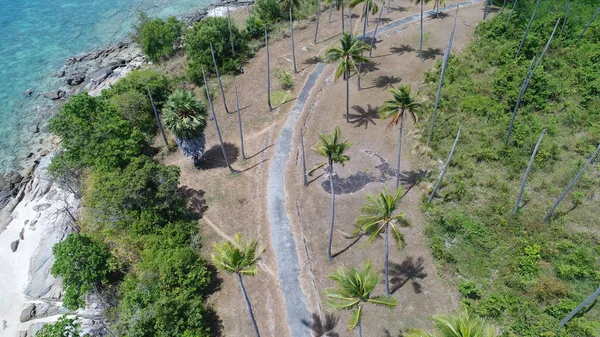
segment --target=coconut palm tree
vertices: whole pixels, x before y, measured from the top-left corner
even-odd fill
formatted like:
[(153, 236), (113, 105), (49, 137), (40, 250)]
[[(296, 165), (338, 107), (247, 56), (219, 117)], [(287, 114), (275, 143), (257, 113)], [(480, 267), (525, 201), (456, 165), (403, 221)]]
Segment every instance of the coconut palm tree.
[(297, 72), (295, 53), (294, 29), (293, 26), (293, 9), (298, 7), (300, 4), (300, 0), (280, 0), (279, 3), (282, 9), (289, 11), (290, 29), (292, 48), (292, 53), (293, 67), (294, 73), (298, 73)]
[(400, 166), (401, 162), (402, 140), (405, 114), (408, 113), (413, 117), (413, 120), (416, 124), (417, 118), (416, 113), (421, 111), (422, 103), (416, 100), (414, 96), (411, 95), (411, 85), (403, 85), (395, 89), (390, 89), (389, 92), (393, 94), (393, 99), (385, 101), (379, 109), (380, 118), (384, 119), (391, 118), (391, 120), (387, 127), (388, 129), (400, 122), (396, 174), (396, 188), (399, 187)]
[(398, 248), (402, 250), (405, 246), (404, 236), (397, 227), (406, 227), (410, 226), (410, 221), (405, 217), (405, 213), (394, 214), (404, 192), (403, 188), (397, 188), (393, 195), (386, 189), (377, 195), (367, 194), (367, 203), (360, 207), (361, 216), (357, 220), (357, 224), (356, 235), (360, 232), (366, 233), (369, 237), (369, 243), (371, 243), (383, 233), (385, 233), (385, 249), (384, 268), (386, 295), (390, 296), (389, 275), (389, 233), (391, 232)]
[(349, 122), (349, 79), (352, 72), (356, 71), (358, 77), (359, 75), (357, 65), (359, 63), (371, 63), (370, 59), (362, 56), (362, 53), (369, 50), (369, 46), (363, 42), (353, 37), (348, 33), (344, 33), (340, 41), (341, 45), (327, 49), (325, 57), (325, 61), (329, 63), (337, 62), (335, 74), (336, 81), (343, 75), (346, 82), (346, 121)]
[(192, 157), (196, 165), (201, 158), (205, 149), (205, 141), (204, 130), (207, 124), (207, 108), (205, 104), (196, 98), (193, 92), (181, 90), (178, 90), (169, 96), (167, 101), (163, 109), (163, 120), (165, 125), (175, 136), (175, 141), (184, 155), (188, 157)]
[(269, 48), (268, 37), (267, 28), (265, 24), (264, 28), (265, 36), (266, 51), (267, 69), (266, 75), (267, 77), (267, 96), (269, 111), (273, 110), (271, 103), (270, 84), (270, 59)]
[(231, 44), (231, 48), (233, 57), (235, 57), (235, 53), (234, 42), (232, 31), (232, 25), (230, 13), (229, 6), (228, 7), (229, 0), (224, 0), (226, 7), (228, 22), (229, 36)]
[[(438, 19), (440, 16), (440, 8), (445, 7), (446, 5), (446, 0), (434, 0), (434, 5), (433, 9), (436, 10), (436, 15)], [(425, 1), (428, 2), (430, 1)]]
[(421, 331), (414, 331), (404, 335), (406, 337), (492, 337), (496, 336), (495, 329), (493, 326), (486, 324), (486, 321), (476, 316), (470, 315), (467, 311), (463, 311), (460, 315), (442, 315), (434, 317), (434, 326), (437, 331), (437, 334), (432, 334)]
[(342, 33), (346, 32), (345, 31), (344, 6), (345, 0), (327, 0), (327, 1), (330, 5), (331, 6), (335, 6), (336, 8), (336, 10), (341, 10), (341, 21)]
[(368, 22), (368, 16), (370, 12), (373, 15), (375, 15), (379, 9), (375, 1), (376, 0), (351, 0), (350, 5), (351, 9), (357, 6), (362, 3), (363, 4), (363, 8), (361, 17), (364, 21), (363, 22), (363, 31), (362, 35), (364, 39), (364, 37), (366, 33), (366, 29)]
[(216, 60), (212, 43), (210, 43), (210, 49), (213, 62), (218, 80), (221, 93), (224, 106), (224, 108), (227, 114), (231, 114), (227, 106), (226, 101), (225, 95), (223, 87), (221, 78)]
[(372, 53), (374, 45), (376, 41), (376, 38), (379, 25), (381, 21), (381, 17), (385, 3), (386, 2), (382, 1), (381, 9), (380, 9), (374, 32), (371, 39), (369, 54), (369, 57), (372, 57)]
[(332, 135), (320, 134), (319, 139), (314, 149), (318, 154), (326, 158), (326, 162), (320, 164), (314, 169), (309, 172), (309, 176), (317, 169), (327, 164), (329, 165), (329, 176), (331, 199), (331, 219), (329, 240), (328, 247), (328, 257), (330, 261), (334, 260), (331, 253), (334, 227), (335, 213), (335, 194), (333, 180), (334, 163), (343, 165), (351, 158), (344, 153), (353, 145), (349, 142), (347, 140), (341, 141), (341, 130), (339, 126), (336, 126)]
[(264, 248), (258, 246), (257, 241), (249, 241), (243, 242), (241, 234), (235, 234), (233, 242), (228, 241), (214, 244), (214, 250), (211, 254), (212, 261), (218, 269), (230, 274), (236, 274), (246, 303), (247, 309), (257, 337), (261, 337), (259, 331), (243, 281), (242, 276), (255, 276), (258, 271), (256, 264), (264, 250)]
[(424, 3), (429, 1), (427, 0), (415, 0), (415, 4), (418, 5), (420, 4), (420, 42), (419, 55), (421, 63), (423, 63), (422, 51), (423, 47), (423, 33), (424, 7)]
[(357, 329), (359, 337), (362, 337), (362, 328), (361, 324), (363, 315), (363, 308), (365, 304), (370, 304), (392, 308), (398, 305), (398, 301), (395, 297), (381, 296), (372, 296), (373, 291), (380, 281), (380, 276), (372, 268), (370, 262), (364, 262), (361, 269), (354, 267), (350, 269), (341, 268), (329, 275), (329, 278), (336, 282), (337, 287), (324, 290), (324, 294), (331, 299), (327, 301), (330, 311), (347, 310), (351, 311), (350, 320), (348, 326), (349, 330)]

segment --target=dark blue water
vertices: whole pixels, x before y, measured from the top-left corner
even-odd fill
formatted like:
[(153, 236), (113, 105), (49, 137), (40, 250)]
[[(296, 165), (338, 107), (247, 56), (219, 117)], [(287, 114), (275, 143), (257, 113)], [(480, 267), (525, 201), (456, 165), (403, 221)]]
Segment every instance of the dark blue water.
[[(0, 173), (10, 168), (17, 156), (28, 151), (25, 147), (31, 134), (29, 129), (33, 120), (33, 107), (46, 105), (49, 101), (37, 95), (61, 85), (60, 80), (48, 77), (52, 71), (63, 63), (67, 57), (107, 45), (122, 39), (131, 31), (131, 26), (136, 20), (136, 11), (146, 11), (149, 15), (164, 17), (186, 13), (206, 6), (212, 0), (82, 0), (0, 0)], [(26, 99), (23, 93), (30, 88), (35, 89), (35, 96)]]

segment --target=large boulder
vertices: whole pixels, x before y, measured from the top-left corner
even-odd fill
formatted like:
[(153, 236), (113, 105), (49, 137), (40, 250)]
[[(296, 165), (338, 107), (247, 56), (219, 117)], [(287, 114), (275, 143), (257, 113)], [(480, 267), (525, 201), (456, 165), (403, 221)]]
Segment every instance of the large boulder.
[(20, 322), (22, 323), (26, 322), (30, 320), (36, 316), (36, 305), (32, 303), (26, 305), (24, 309), (22, 311), (20, 317)]
[(102, 82), (109, 76), (113, 73), (115, 66), (110, 65), (112, 66), (108, 66), (98, 69), (92, 73), (91, 73), (89, 77), (88, 77), (91, 83), (98, 84)]
[(44, 93), (44, 95), (45, 97), (52, 100), (56, 100), (60, 99), (64, 97), (66, 93), (64, 91), (60, 90), (55, 90)]
[(20, 240), (16, 240), (12, 242), (11, 241), (10, 247), (12, 251), (12, 252), (16, 252), (16, 251), (18, 248)]
[(76, 73), (78, 74), (73, 74), (69, 76), (65, 79), (66, 84), (71, 85), (77, 85), (83, 83), (86, 77), (84, 73)]

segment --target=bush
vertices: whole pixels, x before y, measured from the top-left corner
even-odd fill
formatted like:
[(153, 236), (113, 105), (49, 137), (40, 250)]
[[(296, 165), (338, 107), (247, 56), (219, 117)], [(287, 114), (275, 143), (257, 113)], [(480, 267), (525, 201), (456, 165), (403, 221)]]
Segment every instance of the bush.
[(275, 74), (280, 83), (282, 89), (285, 90), (290, 90), (294, 88), (294, 84), (293, 79), (291, 73), (284, 70), (280, 68), (276, 69), (276, 70)]
[(179, 43), (184, 28), (183, 23), (178, 20), (174, 17), (169, 17), (166, 22), (159, 18), (151, 19), (144, 13), (140, 13), (139, 18), (139, 23), (133, 27), (135, 31), (133, 38), (141, 47), (143, 53), (151, 60), (155, 62), (170, 56), (173, 54)]
[(257, 17), (266, 24), (270, 27), (274, 23), (278, 21), (282, 18), (288, 18), (287, 13), (282, 13), (281, 8), (277, 0), (256, 0), (252, 10), (252, 17)]
[(212, 43), (217, 64), (221, 73), (238, 73), (240, 68), (247, 58), (248, 48), (246, 39), (240, 32), (235, 24), (232, 24), (232, 34), (235, 51), (235, 57), (232, 53), (228, 22), (226, 18), (216, 17), (208, 17), (195, 24), (193, 28), (185, 36), (186, 50), (188, 57), (188, 75), (193, 82), (197, 84), (203, 84), (202, 69), (210, 73), (215, 72), (210, 49), (210, 44)]
[(482, 295), (482, 291), (481, 290), (478, 286), (476, 282), (468, 280), (461, 280), (460, 284), (459, 285), (459, 292), (465, 297), (469, 299), (480, 299)]
[(129, 91), (123, 93), (114, 95), (110, 99), (111, 104), (119, 111), (122, 118), (130, 122), (135, 127), (145, 133), (150, 135), (155, 133), (157, 126), (152, 106), (148, 96), (136, 91)]
[(75, 323), (75, 319), (69, 318), (65, 315), (62, 315), (56, 322), (52, 324), (45, 324), (35, 335), (35, 337), (81, 337), (81, 332), (80, 323)]
[(148, 69), (144, 69), (140, 70), (134, 70), (122, 78), (108, 89), (104, 90), (102, 93), (103, 96), (110, 97), (132, 91), (135, 91), (147, 97), (148, 94), (147, 87), (150, 88), (155, 105), (160, 109), (167, 99), (171, 92), (169, 82), (165, 76), (155, 71)]
[(264, 28), (266, 24), (265, 20), (264, 22), (259, 16), (253, 15), (246, 20), (246, 33), (249, 39), (264, 39)]
[(107, 247), (103, 243), (96, 241), (85, 235), (81, 234), (69, 234), (65, 240), (56, 244), (53, 248), (53, 253), (55, 260), (51, 270), (52, 275), (56, 277), (61, 276), (63, 281), (64, 297), (63, 305), (67, 308), (73, 310), (85, 306), (84, 296), (97, 286), (108, 284), (108, 277), (110, 272), (114, 271), (113, 262)]

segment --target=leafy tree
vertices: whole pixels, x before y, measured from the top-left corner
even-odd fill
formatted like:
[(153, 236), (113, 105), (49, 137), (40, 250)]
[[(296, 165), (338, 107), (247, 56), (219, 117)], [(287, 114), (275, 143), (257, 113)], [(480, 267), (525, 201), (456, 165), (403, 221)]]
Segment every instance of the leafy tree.
[(184, 155), (192, 157), (196, 163), (202, 157), (205, 147), (205, 141), (204, 132), (207, 122), (208, 114), (206, 105), (201, 101), (196, 98), (193, 92), (180, 90), (172, 94), (169, 98), (163, 111), (163, 118), (165, 126), (175, 135), (177, 143)]
[(157, 127), (150, 100), (149, 100), (148, 96), (136, 91), (130, 91), (115, 95), (110, 98), (110, 103), (119, 111), (122, 118), (130, 122), (135, 127), (147, 134), (154, 134)]
[(161, 108), (166, 101), (171, 92), (169, 81), (164, 75), (155, 71), (148, 69), (142, 69), (140, 70), (133, 70), (114, 84), (108, 89), (103, 90), (102, 95), (106, 97), (111, 97), (118, 94), (122, 94), (131, 91), (135, 91), (147, 97), (147, 86), (151, 90), (153, 99), (158, 108)]
[(256, 264), (264, 250), (263, 248), (259, 248), (256, 241), (243, 242), (241, 234), (235, 234), (233, 243), (228, 241), (214, 244), (214, 251), (211, 255), (212, 260), (219, 269), (227, 273), (236, 274), (245, 300), (251, 321), (257, 337), (261, 337), (258, 328), (243, 282), (242, 275), (255, 276), (258, 271)]
[(286, 13), (282, 13), (282, 11), (277, 0), (256, 0), (253, 6), (252, 11), (252, 17), (256, 17), (263, 21), (268, 27), (270, 26), (284, 17)]
[(212, 70), (213, 64), (210, 48), (211, 42), (214, 48), (215, 56), (218, 67), (225, 73), (237, 73), (242, 65), (246, 61), (248, 50), (247, 41), (238, 29), (236, 25), (232, 25), (231, 29), (234, 48), (236, 52), (235, 56), (233, 55), (231, 45), (228, 22), (226, 18), (216, 17), (208, 17), (195, 24), (193, 28), (188, 31), (185, 38), (186, 50), (188, 57), (188, 75), (193, 82), (200, 84), (202, 83), (202, 67)]
[(354, 267), (350, 269), (341, 268), (331, 273), (328, 277), (336, 282), (337, 287), (324, 290), (324, 294), (330, 298), (327, 302), (330, 310), (334, 311), (343, 310), (347, 310), (351, 311), (348, 329), (351, 330), (358, 328), (358, 337), (362, 336), (361, 324), (363, 313), (363, 308), (365, 304), (372, 304), (392, 308), (398, 305), (398, 300), (392, 297), (382, 296), (372, 296), (373, 291), (380, 281), (379, 275), (372, 270), (372, 265), (368, 262), (364, 262), (361, 269)]
[(83, 234), (69, 234), (65, 240), (56, 244), (53, 248), (53, 253), (55, 260), (51, 270), (52, 275), (56, 277), (61, 276), (63, 281), (63, 287), (65, 291), (63, 305), (67, 308), (73, 310), (85, 306), (84, 296), (97, 286), (108, 284), (108, 279), (109, 273), (113, 271), (113, 262), (107, 247), (101, 242), (96, 241), (89, 237)]
[(327, 49), (325, 56), (325, 61), (329, 63), (337, 63), (335, 75), (336, 80), (343, 76), (346, 82), (346, 121), (349, 122), (349, 79), (352, 72), (356, 72), (359, 77), (357, 65), (359, 63), (371, 63), (370, 59), (362, 56), (362, 53), (369, 50), (369, 46), (348, 34), (349, 33), (344, 33), (340, 41), (341, 45)]
[(397, 227), (406, 227), (410, 226), (410, 221), (405, 217), (405, 213), (394, 214), (404, 191), (402, 188), (398, 188), (392, 196), (387, 189), (376, 195), (367, 194), (367, 203), (360, 207), (361, 216), (357, 220), (358, 230), (363, 232), (369, 235), (369, 242), (371, 243), (385, 231), (385, 252), (384, 267), (386, 294), (390, 296), (389, 275), (389, 233), (391, 232), (398, 248), (402, 250), (405, 246), (404, 236)]
[[(333, 260), (331, 252), (332, 246), (335, 217), (335, 194), (333, 182), (333, 167), (335, 162), (344, 166), (344, 163), (350, 160), (350, 157), (344, 153), (353, 145), (346, 140), (341, 142), (341, 130), (339, 126), (336, 126), (332, 135), (320, 134), (319, 137), (319, 141), (314, 149), (318, 154), (328, 159), (327, 161), (317, 166), (317, 168), (321, 167), (328, 163), (329, 167), (329, 175), (331, 199), (331, 221), (328, 248), (328, 257), (330, 261)], [(308, 173), (311, 176), (315, 169)]]
[(63, 106), (57, 116), (50, 120), (50, 130), (61, 138), (63, 150), (53, 161), (52, 165), (75, 167), (97, 167), (101, 168), (118, 167), (124, 167), (134, 157), (138, 156), (141, 152), (145, 137), (143, 133), (126, 120), (121, 117), (119, 111), (104, 98), (89, 96), (86, 92), (74, 96)]
[(290, 36), (292, 51), (292, 55), (293, 69), (294, 73), (298, 73), (297, 72), (295, 53), (295, 42), (294, 38), (293, 17), (293, 12), (294, 8), (298, 8), (300, 5), (300, 0), (279, 0), (279, 3), (282, 9), (282, 11), (289, 12), (290, 32)]
[(151, 19), (144, 13), (140, 13), (139, 18), (139, 23), (134, 26), (135, 33), (133, 36), (134, 40), (139, 44), (144, 54), (150, 59), (155, 62), (170, 56), (173, 54), (178, 44), (183, 32), (184, 24), (174, 17), (169, 17), (166, 22), (159, 18)]
[(35, 337), (81, 337), (81, 332), (80, 323), (75, 322), (76, 319), (70, 318), (63, 314), (55, 323), (49, 324), (45, 324), (35, 335)]
[(406, 337), (492, 337), (496, 336), (495, 329), (493, 326), (486, 324), (486, 321), (476, 316), (470, 315), (467, 311), (463, 311), (460, 315), (442, 315), (434, 317), (434, 326), (438, 333), (436, 334), (432, 334), (421, 331), (415, 331), (407, 334)]
[(398, 125), (400, 121), (397, 159), (396, 180), (396, 188), (399, 187), (400, 166), (402, 146), (402, 140), (405, 114), (409, 113), (416, 124), (417, 118), (416, 113), (421, 111), (422, 103), (417, 101), (414, 96), (411, 95), (411, 85), (403, 85), (398, 88), (389, 90), (393, 97), (393, 99), (385, 101), (379, 109), (380, 118), (385, 119), (392, 118), (388, 125), (388, 129), (394, 125)]

